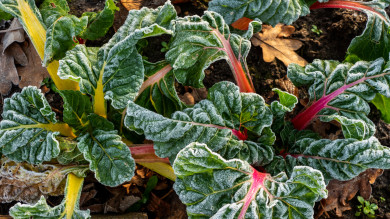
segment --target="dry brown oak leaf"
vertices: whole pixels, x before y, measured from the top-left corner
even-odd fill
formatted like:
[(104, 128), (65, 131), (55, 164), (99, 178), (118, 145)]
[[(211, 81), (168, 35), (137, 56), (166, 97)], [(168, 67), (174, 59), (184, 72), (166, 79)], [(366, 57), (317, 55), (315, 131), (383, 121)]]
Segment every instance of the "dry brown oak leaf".
[(17, 67), (17, 69), (18, 73), (21, 78), (19, 85), (20, 89), (21, 88), (31, 85), (31, 86), (35, 86), (39, 88), (43, 79), (50, 76), (46, 68), (42, 67), (41, 60), (41, 59), (34, 47), (30, 39), (27, 39), (23, 45), (23, 50), (27, 56), (28, 60), (28, 64), (24, 66)]
[(255, 33), (251, 39), (254, 46), (261, 46), (263, 53), (263, 60), (266, 62), (272, 62), (275, 58), (275, 57), (281, 61), (287, 66), (292, 63), (295, 63), (304, 66), (307, 64), (307, 61), (298, 55), (295, 51), (299, 49), (303, 44), (301, 41), (293, 39), (287, 39), (282, 37), (288, 37), (296, 30), (292, 25), (287, 26), (282, 24), (278, 24), (274, 27), (267, 25), (263, 25), (262, 32)]
[(0, 94), (4, 95), (8, 95), (12, 87), (12, 84), (17, 85), (20, 83), (18, 73), (16, 68), (15, 63), (26, 66), (28, 62), (26, 56), (21, 47), (17, 43), (13, 43), (3, 52), (3, 47), (4, 46), (0, 45)]
[(327, 186), (328, 194), (328, 198), (321, 200), (320, 204), (320, 208), (315, 217), (315, 218), (319, 218), (322, 214), (334, 209), (338, 217), (342, 217), (343, 211), (351, 210), (350, 206), (347, 202), (353, 198), (354, 198), (358, 191), (363, 198), (367, 199), (370, 197), (372, 190), (371, 186), (380, 175), (382, 175), (383, 171), (382, 169), (369, 169), (354, 178), (348, 181), (331, 180)]
[(138, 10), (142, 7), (153, 7), (151, 8), (157, 7), (162, 5), (167, 1), (165, 0), (128, 0), (121, 0), (122, 5), (128, 10)]

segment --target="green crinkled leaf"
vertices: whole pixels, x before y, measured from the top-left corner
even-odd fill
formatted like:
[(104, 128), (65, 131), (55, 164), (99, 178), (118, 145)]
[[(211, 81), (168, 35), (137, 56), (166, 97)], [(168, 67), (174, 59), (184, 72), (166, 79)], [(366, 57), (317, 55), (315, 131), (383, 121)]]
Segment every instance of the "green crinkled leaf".
[(91, 114), (88, 118), (90, 119), (91, 128), (91, 132), (83, 135), (79, 138), (78, 149), (84, 154), (84, 158), (90, 162), (90, 169), (95, 172), (95, 178), (104, 185), (111, 186), (117, 186), (127, 181), (130, 181), (134, 174), (135, 168), (135, 162), (128, 147), (121, 140), (121, 138), (114, 129), (114, 125), (106, 119), (95, 114)]
[(298, 103), (298, 98), (293, 95), (283, 91), (277, 88), (274, 88), (273, 91), (277, 93), (279, 97), (279, 101), (275, 101), (271, 103), (271, 110), (274, 116), (274, 121), (272, 125), (272, 129), (276, 131), (278, 131), (282, 128), (285, 123), (285, 114), (288, 112), (292, 112), (292, 111), (297, 103)]
[(42, 16), (42, 18), (46, 26), (49, 27), (58, 19), (63, 16), (67, 16), (70, 10), (66, 0), (44, 0), (40, 6), (39, 9)]
[[(65, 191), (65, 197), (67, 197), (68, 193), (77, 192), (77, 194), (71, 194), (73, 195), (77, 195), (77, 197), (69, 197), (77, 199), (73, 202), (75, 203), (70, 202), (74, 200), (70, 200), (67, 203), (67, 198), (64, 198), (60, 205), (54, 207), (50, 207), (46, 202), (46, 201), (43, 195), (38, 202), (33, 205), (25, 204), (18, 203), (11, 208), (9, 212), (10, 216), (14, 218), (23, 219), (37, 218), (58, 219), (85, 219), (90, 218), (90, 210), (79, 210), (79, 201), (81, 193), (82, 188), (69, 188), (70, 181), (68, 174), (67, 185)], [(71, 212), (67, 212), (67, 208), (71, 208), (74, 210)], [(68, 206), (66, 205), (74, 204), (74, 206)], [(77, 191), (72, 191), (71, 189), (75, 189)]]
[(86, 163), (82, 153), (81, 153), (77, 147), (78, 142), (71, 139), (62, 137), (56, 137), (59, 142), (59, 146), (61, 151), (57, 158), (58, 163), (63, 165), (67, 165), (71, 163), (75, 163), (79, 164), (82, 163)]
[(197, 143), (192, 143), (180, 151), (173, 165), (177, 179), (174, 185), (174, 189), (179, 196), (183, 203), (187, 205), (187, 213), (190, 218), (292, 218), (312, 218), (314, 212), (313, 207), (318, 198), (325, 198), (327, 194), (325, 183), (321, 172), (309, 167), (295, 167), (289, 179), (286, 174), (282, 173), (272, 177), (268, 174), (258, 172), (246, 162), (238, 159), (227, 160), (223, 159), (220, 155), (211, 151), (206, 145)]
[(375, 126), (372, 121), (367, 118), (370, 109), (368, 102), (372, 100), (378, 93), (390, 98), (390, 63), (385, 63), (383, 57), (371, 62), (359, 61), (352, 65), (348, 63), (342, 64), (336, 61), (327, 61), (317, 60), (303, 68), (295, 64), (288, 65), (288, 76), (296, 86), (309, 85), (310, 100), (311, 102), (306, 109), (295, 117), (292, 122), (297, 129), (302, 130), (314, 117), (318, 117), (323, 121), (328, 122), (332, 120), (338, 120), (342, 126), (343, 133), (346, 138), (367, 139), (371, 137), (375, 132)]
[[(89, 55), (86, 48), (81, 45), (77, 46), (74, 50), (68, 52), (64, 59), (60, 61), (59, 76), (63, 79), (68, 78), (73, 80), (80, 81), (81, 91), (94, 96), (104, 96), (104, 100), (112, 100), (112, 106), (116, 109), (124, 109), (129, 100), (134, 100), (144, 80), (144, 69), (142, 61), (142, 56), (136, 51), (136, 43), (143, 38), (169, 33), (171, 32), (158, 24), (167, 25), (165, 24), (177, 15), (173, 7), (169, 2), (163, 6), (156, 9), (145, 9), (138, 11), (130, 11), (127, 20), (109, 42), (100, 49), (97, 55)], [(173, 12), (174, 17), (170, 17)], [(78, 68), (74, 71), (72, 68)]]
[(314, 140), (318, 140), (322, 138), (316, 133), (310, 130), (303, 130), (301, 131), (294, 129), (293, 124), (292, 126), (291, 122), (286, 122), (284, 125), (283, 129), (280, 131), (280, 135), (282, 142), (283, 140), (283, 145), (287, 146), (289, 145), (293, 145), (299, 140), (306, 138), (310, 138)]
[(323, 173), (324, 177), (327, 182), (332, 179), (336, 179), (341, 181), (345, 181), (353, 178), (357, 176), (362, 172), (369, 168), (377, 168), (386, 169), (390, 168), (390, 149), (381, 145), (376, 138), (372, 137), (369, 139), (360, 141), (355, 139), (340, 139), (334, 140), (324, 139), (318, 140), (310, 138), (305, 138), (298, 141), (293, 145), (290, 144), (284, 160), (282, 156), (276, 156), (272, 162), (266, 166), (266, 170), (272, 174), (276, 174), (283, 171), (290, 175), (294, 167), (305, 165), (319, 170)]
[[(105, 6), (103, 10), (96, 14), (92, 16), (87, 16), (93, 19), (89, 19), (88, 26), (81, 35), (81, 38), (91, 40), (95, 40), (102, 37), (107, 33), (109, 29), (113, 24), (114, 19), (114, 15), (116, 11), (119, 11), (119, 9), (115, 4), (114, 0), (106, 0)], [(85, 14), (82, 15), (85, 16)]]
[[(59, 218), (63, 219), (67, 219), (67, 215), (62, 213), (66, 212), (65, 211), (65, 203), (54, 207), (53, 208), (48, 205), (43, 195), (41, 198), (36, 204), (32, 205), (19, 203), (14, 206), (10, 209), (10, 214), (13, 218), (24, 219), (30, 219), (31, 217), (36, 218), (59, 219)], [(76, 209), (71, 218), (74, 219), (79, 219), (83, 218), (84, 219), (91, 218), (90, 215), (89, 210), (85, 210), (85, 211)]]
[(195, 104), (194, 107), (175, 112), (170, 119), (148, 110), (132, 102), (129, 102), (125, 119), (125, 126), (139, 133), (145, 135), (146, 139), (153, 140), (156, 154), (161, 157), (168, 157), (173, 161), (179, 151), (190, 143), (196, 141), (209, 144), (212, 150), (219, 153), (226, 158), (239, 158), (258, 165), (262, 165), (271, 161), (273, 156), (273, 151), (272, 147), (250, 141), (243, 141), (238, 139), (238, 131), (245, 129), (254, 135), (261, 136), (264, 129), (271, 126), (272, 120), (272, 114), (266, 105), (262, 97), (253, 93), (240, 93), (238, 87), (230, 82), (220, 82), (209, 89), (208, 99)]
[(260, 0), (214, 0), (209, 3), (209, 10), (217, 12), (223, 16), (226, 23), (231, 24), (242, 17), (246, 17), (252, 19), (258, 19), (265, 23), (269, 24), (274, 26), (279, 23), (290, 24), (295, 21), (301, 16), (304, 16), (310, 13), (309, 6), (304, 0), (290, 0), (286, 1)]
[(54, 21), (54, 23), (47, 29), (46, 36), (45, 48), (43, 64), (46, 66), (53, 60), (58, 60), (64, 57), (66, 52), (74, 47), (78, 42), (77, 37), (86, 27), (88, 23), (88, 17), (83, 17), (80, 19), (72, 15), (67, 15), (69, 16), (64, 16)]
[(69, 79), (81, 82), (80, 83), (80, 91), (86, 94), (95, 95), (95, 90), (97, 86), (97, 82), (99, 78), (99, 69), (97, 69), (97, 55), (99, 48), (97, 47), (87, 47), (84, 45), (77, 45), (75, 48), (67, 52), (65, 58), (60, 61), (60, 66), (58, 70), (58, 75), (63, 79)]
[[(174, 21), (174, 36), (172, 42), (170, 43), (169, 50), (166, 54), (166, 58), (173, 67), (176, 79), (182, 84), (197, 87), (203, 87), (203, 80), (205, 76), (204, 71), (210, 64), (221, 59), (225, 59), (230, 64), (236, 80), (249, 80), (248, 72), (241, 72), (233, 66), (240, 66), (240, 69), (247, 69), (246, 62), (246, 58), (249, 52), (252, 43), (249, 40), (253, 33), (254, 26), (251, 24), (244, 38), (236, 34), (231, 34), (228, 26), (220, 15), (214, 12), (206, 11), (202, 17), (196, 16), (188, 16)], [(252, 22), (256, 26), (261, 24), (258, 22)]]
[[(354, 38), (351, 42), (348, 48), (347, 52), (349, 56), (357, 56), (360, 60), (371, 61), (382, 57), (388, 60), (390, 49), (390, 20), (385, 10), (385, 8), (389, 6), (389, 1), (377, 0), (367, 2), (359, 2), (363, 7), (357, 9), (366, 13), (367, 17), (367, 21), (366, 26), (362, 34)], [(370, 10), (363, 8), (369, 6)]]
[(12, 15), (8, 13), (3, 11), (3, 10), (0, 9), (0, 21), (3, 20), (10, 20), (10, 19), (14, 17)]
[(55, 114), (39, 89), (30, 86), (23, 89), (21, 93), (16, 93), (10, 98), (5, 99), (2, 114), (3, 119), (0, 123), (0, 147), (4, 155), (16, 161), (26, 161), (35, 164), (41, 163), (44, 161), (49, 161), (53, 158), (57, 157), (60, 151), (58, 142), (55, 138), (63, 129), (65, 127), (69, 128), (66, 124), (56, 123)]
[(63, 115), (63, 121), (69, 125), (77, 130), (80, 130), (87, 125), (88, 121), (87, 115), (93, 112), (91, 102), (89, 97), (83, 94), (79, 91), (64, 90), (59, 92), (62, 97), (64, 102), (63, 108), (64, 106)]
[(174, 7), (169, 1), (162, 6), (155, 9), (144, 7), (139, 10), (130, 10), (126, 20), (116, 33), (105, 46), (104, 50), (105, 50), (104, 54), (105, 58), (108, 54), (110, 49), (119, 42), (123, 40), (127, 37), (135, 32), (139, 31), (144, 32), (144, 37), (158, 36), (164, 34), (172, 34), (172, 31), (170, 29), (171, 21), (176, 18), (177, 15)]
[(380, 94), (377, 94), (373, 100), (371, 101), (381, 113), (381, 119), (387, 123), (390, 123), (390, 98), (384, 96)]
[(163, 61), (156, 63), (152, 63), (144, 61), (145, 73), (145, 80), (143, 84), (140, 89), (138, 97), (136, 99), (135, 103), (150, 110), (154, 111), (166, 117), (168, 117), (176, 111), (181, 110), (186, 106), (182, 103), (177, 94), (175, 87), (175, 78), (173, 74), (172, 68), (167, 62)]

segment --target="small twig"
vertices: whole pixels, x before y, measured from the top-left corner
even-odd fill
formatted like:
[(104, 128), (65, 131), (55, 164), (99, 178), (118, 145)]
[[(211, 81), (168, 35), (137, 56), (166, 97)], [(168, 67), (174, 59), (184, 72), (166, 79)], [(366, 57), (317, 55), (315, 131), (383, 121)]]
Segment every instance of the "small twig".
[(0, 33), (4, 33), (12, 31), (17, 30), (23, 29), (23, 27), (19, 27), (15, 28), (11, 28), (4, 30), (0, 30)]
[(57, 113), (62, 114), (63, 114), (63, 112), (53, 107), (50, 108)]
[(173, 189), (172, 189), (162, 197), (160, 198), (161, 200), (165, 198), (173, 192)]

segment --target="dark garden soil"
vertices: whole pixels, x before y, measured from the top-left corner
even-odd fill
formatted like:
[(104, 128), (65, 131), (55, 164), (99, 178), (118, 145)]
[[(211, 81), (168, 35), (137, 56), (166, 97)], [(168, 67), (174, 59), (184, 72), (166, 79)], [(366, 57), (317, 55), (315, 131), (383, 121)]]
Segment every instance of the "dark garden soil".
[[(310, 15), (301, 18), (292, 25), (297, 29), (291, 38), (303, 41), (303, 47), (296, 52), (310, 63), (315, 59), (332, 59), (342, 61), (344, 60), (347, 48), (352, 38), (360, 34), (364, 28), (366, 18), (364, 14), (355, 11), (335, 9), (320, 9), (313, 11)], [(91, 174), (85, 180), (80, 202), (82, 209), (90, 209), (92, 213), (119, 213), (128, 212), (132, 203), (139, 199), (143, 193), (149, 178), (157, 174), (141, 166), (137, 166), (136, 174), (130, 183), (113, 188), (106, 187), (98, 183)], [(252, 47), (247, 59), (248, 65), (256, 91), (263, 96), (268, 104), (277, 98), (271, 90), (276, 87), (286, 90), (290, 85), (286, 79), (286, 68), (283, 62), (276, 60), (268, 64), (262, 60), (262, 51), (260, 47)], [(158, 175), (159, 182), (153, 191), (147, 203), (134, 210), (140, 212), (147, 212), (148, 218), (186, 218), (185, 207), (180, 201), (172, 188), (173, 182)], [(377, 204), (379, 208), (377, 212), (379, 218), (390, 218), (390, 171), (385, 171), (372, 186), (373, 190), (370, 201)], [(206, 75), (204, 83), (207, 88), (220, 81), (225, 80), (235, 82), (227, 62), (223, 60), (215, 63), (205, 70)], [(104, 7), (104, 0), (83, 0), (77, 1), (73, 0), (69, 2), (72, 14), (79, 16), (86, 11), (97, 11)], [(377, 126), (376, 136), (382, 144), (390, 146), (390, 126), (379, 119), (381, 114), (373, 107), (370, 117)], [(159, 37), (160, 41), (149, 39), (146, 52), (142, 55), (147, 56), (149, 61), (156, 61), (164, 59), (164, 54), (159, 52), (162, 47), (161, 42), (170, 40), (169, 36)], [(100, 46), (108, 41), (125, 20), (127, 15), (126, 9), (119, 3), (120, 10), (116, 15), (114, 25), (110, 30), (106, 37), (97, 41), (87, 42), (87, 46)], [(180, 16), (196, 14), (202, 15), (204, 8), (187, 3), (176, 5)], [(62, 101), (58, 95), (51, 91), (45, 95), (54, 109), (58, 109), (57, 117), (61, 117)], [(356, 207), (358, 203), (355, 197), (350, 203), (352, 210), (344, 212), (343, 218), (355, 218)], [(0, 115), (2, 111), (4, 98), (10, 97), (12, 93), (19, 92), (19, 88), (15, 85), (9, 95), (0, 98)], [(12, 204), (0, 204), (0, 214), (6, 214)], [(328, 136), (331, 132), (335, 133), (338, 127), (334, 125), (327, 125), (331, 127), (323, 134)], [(53, 205), (60, 203), (62, 197), (53, 197), (48, 200)], [(307, 100), (307, 93), (302, 88), (299, 92), (300, 99)], [(318, 35), (311, 31), (312, 25), (316, 25), (322, 32)], [(145, 1), (152, 7), (156, 7), (160, 1)], [(187, 88), (177, 85), (178, 92), (183, 94)], [(331, 218), (336, 218), (335, 212), (327, 212)], [(295, 114), (300, 110), (296, 110), (291, 114)], [(303, 109), (301, 105), (298, 109)]]

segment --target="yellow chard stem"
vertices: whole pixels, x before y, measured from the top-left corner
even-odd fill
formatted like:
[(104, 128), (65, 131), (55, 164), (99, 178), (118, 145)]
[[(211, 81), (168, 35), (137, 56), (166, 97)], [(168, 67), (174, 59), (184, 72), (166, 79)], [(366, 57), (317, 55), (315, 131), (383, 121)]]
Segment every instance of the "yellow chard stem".
[(104, 63), (100, 73), (96, 88), (94, 93), (95, 93), (94, 97), (93, 98), (93, 103), (94, 113), (101, 116), (105, 118), (107, 118), (106, 107), (106, 102), (104, 98), (104, 93), (103, 89), (104, 87), (103, 82), (103, 78), (105, 63)]
[(78, 203), (79, 198), (83, 183), (84, 178), (77, 177), (77, 176), (71, 173), (69, 174), (68, 175), (66, 191), (66, 194), (64, 199), (66, 200), (66, 205), (65, 210), (60, 218), (62, 219), (65, 214), (67, 219), (71, 219), (75, 208)]
[[(44, 53), (44, 47), (46, 39), (46, 32), (45, 28), (31, 8), (28, 2), (24, 0), (16, 0), (18, 4), (18, 8), (20, 12), (21, 16), (19, 17), (24, 27), (40, 57), (43, 61)], [(73, 81), (69, 80), (64, 80), (60, 78), (57, 74), (59, 63), (58, 61), (54, 61), (48, 65), (47, 69), (50, 75), (56, 86), (60, 90), (79, 90), (78, 82)]]

